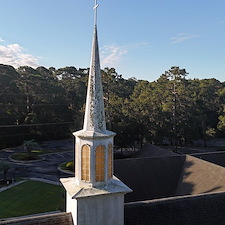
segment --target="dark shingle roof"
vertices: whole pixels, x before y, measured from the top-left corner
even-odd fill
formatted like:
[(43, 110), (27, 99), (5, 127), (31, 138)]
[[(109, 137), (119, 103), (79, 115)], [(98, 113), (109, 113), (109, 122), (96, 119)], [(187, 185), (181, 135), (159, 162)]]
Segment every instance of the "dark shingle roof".
[(179, 154), (175, 153), (169, 149), (165, 149), (148, 143), (146, 143), (137, 154), (137, 158), (146, 157), (159, 157), (172, 156), (176, 156)]
[(225, 225), (225, 193), (217, 193), (215, 194), (210, 194), (195, 196), (172, 198), (167, 199), (138, 202), (125, 204), (125, 225), (190, 225)]
[(225, 167), (225, 151), (221, 152), (213, 152), (203, 153), (199, 153), (191, 154), (191, 155), (200, 159), (202, 159), (215, 164)]
[(225, 168), (208, 162), (197, 158), (192, 156), (187, 155), (185, 160), (184, 167), (181, 174), (181, 178), (178, 186), (177, 187), (176, 195), (192, 195), (208, 193), (217, 192), (224, 192), (225, 190)]
[(115, 175), (121, 180), (129, 187), (133, 190), (133, 192), (125, 195), (125, 202), (131, 202), (144, 200), (149, 199), (147, 200), (153, 199), (171, 196), (175, 196), (177, 186), (180, 179), (180, 175), (182, 171), (185, 160), (185, 156), (172, 156), (170, 157), (164, 157), (146, 158), (134, 159), (116, 160), (114, 163), (114, 167)]
[(10, 225), (50, 225), (73, 225), (73, 222), (71, 213), (55, 213), (53, 214), (43, 215), (27, 217), (12, 219), (1, 221), (0, 222), (1, 225), (5, 224)]
[[(225, 168), (189, 155), (178, 155), (162, 156), (167, 150), (147, 145), (145, 152), (155, 157), (144, 157), (131, 159), (115, 160), (114, 167), (115, 175), (134, 191), (133, 192), (125, 195), (125, 202), (131, 202), (156, 199), (175, 196), (205, 194), (203, 193), (224, 192), (225, 190)], [(218, 158), (222, 154), (215, 154), (213, 156)], [(224, 158), (225, 154), (223, 154)]]

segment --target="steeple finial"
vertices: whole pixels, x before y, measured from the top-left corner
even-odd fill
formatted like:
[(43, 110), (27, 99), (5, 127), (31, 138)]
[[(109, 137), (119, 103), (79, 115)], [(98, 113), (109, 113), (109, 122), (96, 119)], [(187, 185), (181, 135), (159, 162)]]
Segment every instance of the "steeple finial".
[(97, 4), (97, 0), (95, 0), (95, 5), (93, 9), (94, 9), (94, 25), (97, 25), (97, 9), (99, 5)]

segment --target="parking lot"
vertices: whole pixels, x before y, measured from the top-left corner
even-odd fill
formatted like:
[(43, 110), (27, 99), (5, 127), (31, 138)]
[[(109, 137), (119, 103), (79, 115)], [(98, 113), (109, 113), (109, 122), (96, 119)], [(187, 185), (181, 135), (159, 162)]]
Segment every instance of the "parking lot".
[[(61, 141), (45, 142), (41, 145), (43, 149), (53, 150), (57, 151), (55, 153), (43, 154), (43, 160), (39, 161), (19, 162), (13, 162), (9, 160), (9, 156), (13, 153), (18, 152), (23, 150), (19, 148), (0, 150), (0, 161), (8, 161), (12, 167), (8, 173), (8, 178), (12, 179), (23, 178), (37, 178), (46, 179), (58, 182), (60, 177), (65, 177), (72, 176), (58, 170), (58, 167), (61, 163), (70, 161), (74, 159), (73, 142), (70, 140), (63, 140)], [(3, 173), (0, 173), (0, 179), (4, 178), (3, 177)]]

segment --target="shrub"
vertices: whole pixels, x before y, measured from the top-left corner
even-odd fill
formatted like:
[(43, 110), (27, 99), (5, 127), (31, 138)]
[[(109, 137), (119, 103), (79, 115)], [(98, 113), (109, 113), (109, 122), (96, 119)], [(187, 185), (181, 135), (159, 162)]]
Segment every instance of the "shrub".
[(71, 162), (67, 162), (66, 165), (66, 169), (73, 172), (75, 168), (74, 167), (74, 161), (69, 161)]

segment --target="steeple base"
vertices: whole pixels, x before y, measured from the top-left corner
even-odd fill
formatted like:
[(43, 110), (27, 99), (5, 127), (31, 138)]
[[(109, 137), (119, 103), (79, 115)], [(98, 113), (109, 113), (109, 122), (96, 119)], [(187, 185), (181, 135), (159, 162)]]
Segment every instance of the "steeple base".
[(98, 225), (102, 224), (107, 225), (124, 225), (124, 195), (132, 191), (132, 190), (115, 177), (112, 180), (109, 185), (96, 188), (89, 188), (77, 186), (75, 182), (75, 177), (71, 178), (64, 178), (60, 179), (63, 185), (66, 190), (66, 198), (67, 196), (66, 205), (66, 211), (72, 213), (73, 219), (75, 225)]

